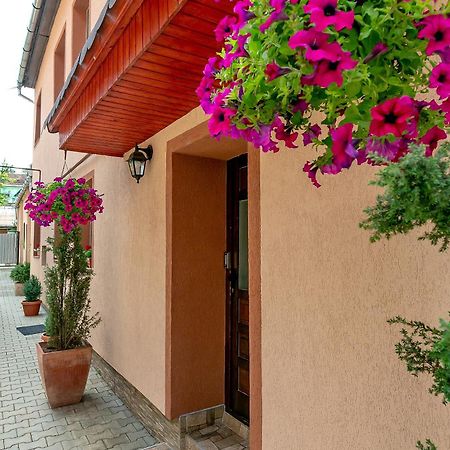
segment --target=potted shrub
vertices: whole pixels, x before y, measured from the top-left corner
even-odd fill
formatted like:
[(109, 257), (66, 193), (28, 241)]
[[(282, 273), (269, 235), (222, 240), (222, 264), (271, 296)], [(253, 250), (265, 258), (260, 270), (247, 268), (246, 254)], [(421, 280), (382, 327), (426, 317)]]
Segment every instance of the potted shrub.
[(24, 264), (19, 264), (14, 267), (11, 272), (10, 277), (15, 283), (15, 296), (24, 296), (24, 286), (25, 282), (29, 280), (30, 276), (30, 263), (22, 263)]
[(45, 330), (44, 333), (41, 334), (41, 341), (46, 343), (48, 342), (50, 337), (50, 333), (49, 330), (51, 330), (52, 326), (52, 318), (50, 314), (48, 314), (45, 320), (45, 322), (44, 326)]
[(54, 255), (55, 263), (52, 267), (47, 267), (45, 273), (46, 300), (49, 314), (46, 324), (46, 333), (49, 337), (48, 342), (38, 342), (37, 352), (40, 374), (50, 406), (54, 408), (79, 402), (83, 395), (90, 367), (93, 349), (87, 341), (91, 331), (100, 321), (98, 314), (90, 314), (89, 290), (93, 272), (88, 266), (88, 259), (81, 243), (81, 232), (80, 225), (91, 222), (96, 219), (96, 214), (103, 211), (102, 200), (95, 190), (88, 185), (84, 179), (74, 179), (64, 180), (57, 178), (54, 182), (47, 184), (37, 183), (27, 200), (26, 207), (32, 220), (45, 227), (53, 223), (59, 228), (59, 240), (49, 239), (48, 241)]
[(35, 316), (39, 314), (41, 303), (40, 296), (42, 292), (42, 287), (39, 281), (36, 276), (32, 275), (29, 280), (26, 281), (24, 285), (24, 291), (25, 299), (22, 303), (23, 310), (25, 316)]

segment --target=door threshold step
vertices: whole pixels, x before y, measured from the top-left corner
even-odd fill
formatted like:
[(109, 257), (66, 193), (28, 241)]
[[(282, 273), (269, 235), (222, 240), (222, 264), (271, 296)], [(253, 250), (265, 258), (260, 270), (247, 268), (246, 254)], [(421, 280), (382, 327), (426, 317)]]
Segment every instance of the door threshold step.
[(186, 450), (241, 450), (248, 449), (248, 440), (232, 431), (230, 428), (222, 424), (218, 424), (216, 425), (210, 426), (191, 433), (186, 436)]

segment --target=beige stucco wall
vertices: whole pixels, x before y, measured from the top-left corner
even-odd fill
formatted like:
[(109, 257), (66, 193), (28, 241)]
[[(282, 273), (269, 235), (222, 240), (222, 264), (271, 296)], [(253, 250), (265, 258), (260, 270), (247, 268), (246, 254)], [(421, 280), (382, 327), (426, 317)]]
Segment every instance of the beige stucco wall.
[[(264, 450), (383, 449), (412, 449), (416, 440), (432, 437), (441, 448), (450, 448), (450, 411), (427, 392), (428, 378), (412, 378), (392, 352), (399, 333), (387, 326), (385, 320), (396, 313), (435, 322), (448, 311), (449, 286), (444, 281), (449, 268), (449, 258), (427, 244), (418, 242), (412, 236), (375, 244), (368, 244), (368, 234), (357, 228), (362, 209), (374, 200), (374, 189), (366, 186), (372, 169), (365, 167), (334, 177), (326, 177), (320, 190), (314, 189), (301, 171), (307, 153), (301, 150), (261, 156), (262, 338), (263, 446)], [(203, 115), (197, 109), (151, 139), (155, 152), (146, 175), (139, 185), (132, 180), (122, 159), (93, 156), (73, 174), (80, 177), (94, 170), (94, 187), (104, 194), (105, 212), (94, 224), (94, 267), (96, 274), (92, 288), (93, 310), (101, 313), (103, 321), (93, 334), (94, 348), (162, 411), (165, 407), (165, 270), (166, 256), (165, 181), (166, 141), (201, 122)], [(44, 120), (53, 105), (53, 52), (66, 21), (66, 60), (71, 61), (71, 0), (63, 0), (57, 16), (35, 92), (42, 92), (42, 115)], [(44, 182), (61, 174), (64, 153), (58, 150), (58, 137), (45, 131), (34, 151), (33, 166), (42, 169)], [(103, 6), (104, 0), (91, 0), (92, 25)], [(43, 273), (39, 259), (32, 258), (32, 271), (42, 279)], [(68, 154), (67, 166), (71, 167), (84, 154)], [(54, 232), (46, 228), (42, 233), (42, 242)]]
[(323, 187), (318, 190), (311, 185), (301, 170), (306, 159), (314, 157), (313, 151), (287, 150), (274, 155), (261, 155), (262, 360), (263, 450), (384, 449), (401, 450), (414, 449), (416, 440), (431, 437), (441, 449), (450, 448), (450, 409), (428, 393), (430, 381), (427, 377), (412, 377), (398, 360), (393, 347), (399, 338), (398, 330), (386, 325), (386, 319), (399, 314), (437, 324), (440, 317), (445, 317), (450, 305), (450, 286), (448, 282), (450, 256), (439, 252), (426, 242), (418, 242), (413, 235), (373, 244), (369, 244), (368, 233), (357, 228), (364, 208), (374, 202), (375, 188), (366, 185), (375, 170), (370, 167), (358, 167), (339, 175), (322, 177)]
[[(99, 216), (94, 225), (94, 269), (96, 273), (91, 290), (92, 310), (101, 312), (102, 322), (93, 333), (92, 343), (96, 351), (156, 405), (163, 413), (165, 408), (165, 282), (166, 266), (165, 180), (166, 141), (200, 122), (205, 117), (196, 110), (151, 139), (155, 152), (144, 178), (138, 186), (130, 176), (126, 162), (121, 158), (109, 158), (94, 155), (73, 172), (73, 176), (79, 177), (94, 172), (94, 187), (104, 194), (105, 213)], [(42, 65), (35, 92), (41, 94), (43, 122), (53, 105), (53, 53), (64, 27), (66, 27), (66, 76), (70, 69), (71, 29), (72, 0), (63, 0), (57, 14)], [(50, 181), (84, 157), (82, 153), (69, 153), (64, 167), (64, 153), (58, 149), (58, 135), (44, 130), (34, 150), (33, 157), (33, 167), (41, 169), (44, 182)], [(91, 24), (95, 23), (105, 1), (91, 0)], [(44, 269), (39, 258), (32, 258), (32, 272), (44, 280)], [(42, 229), (41, 244), (54, 234), (53, 227)], [(47, 258), (48, 265), (53, 262), (50, 253)]]

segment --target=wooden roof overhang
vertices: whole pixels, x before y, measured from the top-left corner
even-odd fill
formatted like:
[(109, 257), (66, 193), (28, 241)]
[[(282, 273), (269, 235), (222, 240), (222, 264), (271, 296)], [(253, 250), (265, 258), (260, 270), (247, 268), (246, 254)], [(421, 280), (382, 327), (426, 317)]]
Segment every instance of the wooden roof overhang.
[(122, 156), (136, 144), (144, 141), (199, 105), (195, 90), (201, 80), (203, 68), (209, 58), (219, 49), (213, 33), (219, 20), (232, 9), (232, 3), (228, 1), (217, 2), (210, 0), (111, 0), (107, 4), (101, 22), (96, 25), (94, 37), (90, 36), (70, 74), (46, 122), (49, 132), (59, 132), (60, 148), (65, 150), (116, 156)]

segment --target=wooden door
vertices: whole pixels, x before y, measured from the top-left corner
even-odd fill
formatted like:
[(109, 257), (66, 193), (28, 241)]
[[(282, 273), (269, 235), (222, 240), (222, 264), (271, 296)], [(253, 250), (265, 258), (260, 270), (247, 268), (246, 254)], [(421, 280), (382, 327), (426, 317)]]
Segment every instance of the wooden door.
[(248, 281), (248, 203), (247, 180), (247, 155), (242, 155), (228, 162), (227, 238), (227, 251), (225, 255), (227, 302), (226, 393), (226, 407), (229, 412), (243, 421), (248, 423), (249, 419), (249, 308)]

